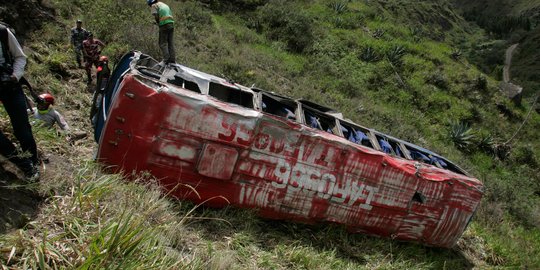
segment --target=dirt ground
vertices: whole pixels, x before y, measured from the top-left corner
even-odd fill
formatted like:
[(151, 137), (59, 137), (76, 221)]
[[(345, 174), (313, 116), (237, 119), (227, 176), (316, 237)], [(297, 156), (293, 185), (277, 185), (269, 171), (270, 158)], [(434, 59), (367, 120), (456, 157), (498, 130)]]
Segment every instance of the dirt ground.
[(10, 230), (24, 227), (26, 224), (36, 216), (43, 198), (36, 191), (37, 183), (28, 183), (22, 180), (11, 164), (7, 164), (7, 162), (0, 162), (0, 234), (3, 234)]

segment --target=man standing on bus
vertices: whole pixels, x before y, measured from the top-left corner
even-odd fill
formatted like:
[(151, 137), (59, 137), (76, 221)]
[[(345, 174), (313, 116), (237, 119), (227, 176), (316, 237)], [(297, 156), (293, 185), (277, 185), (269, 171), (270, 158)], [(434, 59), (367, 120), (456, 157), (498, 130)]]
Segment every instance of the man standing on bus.
[(156, 22), (159, 26), (159, 46), (161, 50), (164, 63), (176, 63), (175, 57), (174, 38), (174, 21), (171, 10), (168, 5), (158, 0), (147, 0), (148, 5), (151, 7), (151, 13), (154, 17)]

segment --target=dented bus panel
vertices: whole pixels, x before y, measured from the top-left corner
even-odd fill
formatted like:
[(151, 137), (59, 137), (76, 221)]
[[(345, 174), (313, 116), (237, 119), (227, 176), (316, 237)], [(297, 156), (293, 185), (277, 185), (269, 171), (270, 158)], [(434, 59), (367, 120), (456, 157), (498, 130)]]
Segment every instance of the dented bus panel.
[(452, 247), (465, 230), (483, 195), (483, 184), (443, 157), (423, 148), (351, 122), (330, 109), (307, 101), (298, 101), (258, 89), (249, 88), (179, 65), (160, 66), (155, 60), (137, 51), (123, 58), (114, 73), (101, 103), (96, 129), (99, 144), (98, 159), (115, 170), (129, 175), (133, 172), (149, 171), (175, 197), (209, 205), (215, 207), (233, 206), (257, 209), (260, 216), (311, 223), (320, 222), (333, 222), (345, 225), (349, 231), (424, 243), (431, 246)]

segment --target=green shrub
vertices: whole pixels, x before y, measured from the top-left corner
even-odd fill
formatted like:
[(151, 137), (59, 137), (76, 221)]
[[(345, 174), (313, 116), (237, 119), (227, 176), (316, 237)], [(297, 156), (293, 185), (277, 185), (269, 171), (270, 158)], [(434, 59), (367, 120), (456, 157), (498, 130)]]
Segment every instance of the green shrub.
[(443, 72), (439, 71), (435, 73), (431, 73), (426, 79), (426, 83), (433, 85), (440, 89), (444, 90), (448, 90), (449, 86), (449, 84), (448, 80), (446, 76)]
[(267, 0), (230, 0), (226, 1), (214, 0), (201, 0), (199, 1), (209, 6), (213, 10), (217, 12), (230, 11), (251, 11), (256, 9), (256, 8), (265, 4), (269, 1)]
[(178, 19), (178, 24), (190, 31), (193, 32), (212, 26), (212, 14), (206, 9), (198, 2), (186, 1), (181, 4), (177, 5), (177, 9), (175, 12)]
[(487, 89), (488, 84), (487, 83), (487, 78), (483, 75), (479, 75), (475, 78), (474, 83), (475, 90), (476, 89), (482, 91), (486, 91)]
[(275, 1), (271, 1), (266, 5), (262, 7), (258, 10), (262, 21), (264, 32), (266, 33), (267, 37), (273, 40), (279, 40), (286, 43), (288, 50), (298, 53), (303, 52), (313, 44), (314, 36), (313, 22), (311, 18), (298, 8), (294, 6), (287, 1), (281, 0), (277, 0)]
[(525, 164), (531, 167), (532, 168), (537, 168), (538, 166), (538, 161), (533, 150), (531, 145), (523, 145), (516, 147), (512, 152), (510, 156), (512, 160), (515, 164)]

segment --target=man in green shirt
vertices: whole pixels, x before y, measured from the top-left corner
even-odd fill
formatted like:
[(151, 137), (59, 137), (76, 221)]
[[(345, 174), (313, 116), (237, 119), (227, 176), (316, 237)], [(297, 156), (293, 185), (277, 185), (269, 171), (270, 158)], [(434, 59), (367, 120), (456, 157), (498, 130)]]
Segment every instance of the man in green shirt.
[(174, 32), (174, 21), (171, 10), (168, 5), (158, 0), (146, 0), (151, 9), (151, 14), (155, 17), (156, 22), (159, 26), (159, 46), (161, 50), (164, 63), (176, 63), (175, 57), (174, 38), (173, 36)]

